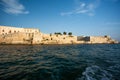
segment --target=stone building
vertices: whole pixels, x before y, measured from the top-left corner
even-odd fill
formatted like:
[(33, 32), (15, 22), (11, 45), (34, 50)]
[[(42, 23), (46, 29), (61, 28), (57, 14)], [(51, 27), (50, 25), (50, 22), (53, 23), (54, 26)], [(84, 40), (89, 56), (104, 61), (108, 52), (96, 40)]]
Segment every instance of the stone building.
[(0, 43), (7, 44), (5, 43), (10, 44), (35, 44), (41, 41), (41, 36), (40, 38), (41, 32), (40, 33), (39, 29), (25, 28), (20, 28), (5, 26), (0, 26)]
[(0, 26), (0, 35), (3, 35), (8, 34), (21, 32), (22, 33), (35, 33), (39, 32), (39, 29), (26, 28), (19, 28), (6, 26)]

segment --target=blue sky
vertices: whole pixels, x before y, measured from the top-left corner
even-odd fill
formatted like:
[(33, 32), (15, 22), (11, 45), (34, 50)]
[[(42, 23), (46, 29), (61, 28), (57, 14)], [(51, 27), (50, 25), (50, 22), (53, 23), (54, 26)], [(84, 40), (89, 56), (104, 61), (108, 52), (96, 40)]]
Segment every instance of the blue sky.
[(64, 32), (64, 31), (73, 33), (73, 35), (82, 36), (99, 36), (110, 35), (111, 37), (120, 41), (120, 0), (0, 0), (0, 25), (12, 26), (29, 28), (36, 28), (40, 29), (41, 32), (45, 33)]

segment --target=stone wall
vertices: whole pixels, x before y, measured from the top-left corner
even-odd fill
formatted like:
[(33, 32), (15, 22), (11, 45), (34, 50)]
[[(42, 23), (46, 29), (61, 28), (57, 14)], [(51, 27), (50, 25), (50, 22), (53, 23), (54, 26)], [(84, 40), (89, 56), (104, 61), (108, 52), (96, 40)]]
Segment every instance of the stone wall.
[(53, 35), (49, 34), (43, 34), (42, 37), (42, 43), (45, 44), (72, 44), (77, 42), (77, 36), (75, 36), (63, 35), (51, 34)]
[(13, 34), (9, 34), (0, 36), (0, 43), (3, 44), (31, 44), (31, 41), (30, 40), (28, 41), (25, 39), (29, 36), (27, 34), (23, 33), (11, 33)]
[(90, 43), (109, 43), (111, 39), (107, 37), (101, 36), (90, 36)]
[(110, 36), (78, 36), (77, 39), (78, 43), (88, 43), (92, 44), (99, 43), (117, 43), (119, 42), (112, 39), (111, 38)]
[(42, 39), (42, 33), (34, 33), (33, 37), (32, 44), (41, 44), (42, 42), (41, 43)]
[(90, 36), (90, 42), (93, 43), (105, 43), (109, 40), (106, 38), (101, 36), (97, 37), (99, 36)]

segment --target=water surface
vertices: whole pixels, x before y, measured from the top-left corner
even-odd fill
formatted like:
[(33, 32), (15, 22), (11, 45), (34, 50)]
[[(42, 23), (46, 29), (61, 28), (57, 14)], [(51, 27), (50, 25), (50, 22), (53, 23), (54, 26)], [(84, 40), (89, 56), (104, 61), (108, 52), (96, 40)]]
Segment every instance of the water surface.
[(80, 45), (0, 45), (0, 80), (120, 80), (120, 44), (82, 44)]

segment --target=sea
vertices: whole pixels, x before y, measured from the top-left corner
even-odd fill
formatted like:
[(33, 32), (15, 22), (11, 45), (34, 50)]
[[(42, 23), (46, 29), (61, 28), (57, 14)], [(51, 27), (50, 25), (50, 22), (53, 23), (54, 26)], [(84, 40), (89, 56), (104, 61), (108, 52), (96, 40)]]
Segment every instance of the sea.
[(74, 45), (0, 45), (0, 80), (120, 80), (120, 44), (82, 44), (76, 45), (72, 44)]

